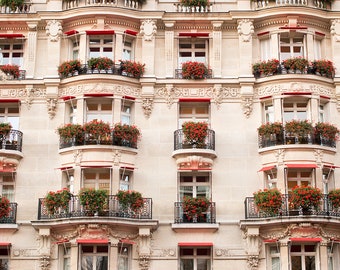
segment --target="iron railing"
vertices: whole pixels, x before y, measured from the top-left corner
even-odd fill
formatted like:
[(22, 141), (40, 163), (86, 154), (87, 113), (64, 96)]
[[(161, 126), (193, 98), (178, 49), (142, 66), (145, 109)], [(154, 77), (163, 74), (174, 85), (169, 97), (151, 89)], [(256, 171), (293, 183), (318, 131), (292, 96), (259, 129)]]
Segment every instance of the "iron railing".
[(205, 139), (204, 143), (197, 143), (192, 141), (190, 142), (187, 141), (183, 132), (183, 129), (179, 129), (174, 132), (174, 150), (187, 149), (204, 149), (215, 150), (215, 132), (212, 130), (208, 129), (207, 131), (207, 135)]
[(307, 134), (304, 136), (297, 136), (284, 132), (280, 134), (272, 134), (268, 136), (263, 136), (259, 135), (258, 140), (259, 148), (263, 148), (268, 147), (280, 145), (303, 144), (317, 145), (330, 147), (335, 148), (336, 148), (336, 140), (328, 139), (318, 135), (312, 134), (314, 133)]
[(175, 214), (174, 221), (176, 223), (206, 223), (215, 224), (216, 222), (216, 209), (215, 202), (210, 202), (210, 204), (206, 212), (202, 213), (200, 216), (192, 217), (188, 217), (188, 215), (184, 212), (183, 207), (183, 202), (175, 202), (174, 206), (174, 210)]
[(23, 133), (20, 131), (12, 129), (7, 135), (1, 135), (0, 133), (0, 139), (1, 147), (2, 149), (11, 150), (22, 151), (22, 147)]
[(152, 198), (143, 198), (144, 203), (142, 208), (137, 211), (134, 211), (129, 208), (124, 208), (119, 202), (117, 196), (113, 195), (107, 196), (107, 200), (104, 204), (103, 210), (99, 212), (95, 212), (87, 210), (80, 202), (79, 196), (71, 196), (68, 207), (65, 209), (59, 209), (53, 213), (49, 213), (48, 209), (44, 204), (44, 198), (39, 198), (38, 209), (38, 220), (61, 219), (67, 219), (77, 217), (95, 216), (100, 216), (116, 218), (146, 219), (152, 219)]
[(10, 210), (9, 215), (4, 217), (0, 218), (0, 224), (16, 224), (17, 208), (17, 203), (13, 202), (11, 202), (10, 205)]
[(93, 137), (93, 135), (85, 132), (81, 134), (82, 135), (71, 137), (73, 138), (64, 138), (60, 137), (59, 146), (60, 149), (76, 146), (89, 145), (109, 145), (122, 146), (137, 149), (137, 143), (115, 137), (112, 132), (104, 137)]
[(245, 219), (254, 219), (276, 217), (281, 217), (300, 216), (308, 214), (309, 215), (324, 217), (340, 217), (340, 209), (334, 208), (328, 198), (328, 195), (326, 194), (323, 195), (317, 208), (311, 207), (307, 209), (294, 208), (290, 202), (290, 195), (284, 193), (281, 207), (275, 211), (268, 212), (260, 211), (255, 204), (254, 197), (247, 197), (245, 200)]

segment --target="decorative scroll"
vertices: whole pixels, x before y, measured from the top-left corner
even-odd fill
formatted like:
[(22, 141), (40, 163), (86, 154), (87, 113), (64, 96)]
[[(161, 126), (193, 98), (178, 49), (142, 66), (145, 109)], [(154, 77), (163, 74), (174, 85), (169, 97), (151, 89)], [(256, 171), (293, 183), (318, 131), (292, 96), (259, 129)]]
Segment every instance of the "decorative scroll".
[(148, 19), (148, 20), (143, 21), (140, 28), (140, 32), (143, 36), (145, 41), (151, 41), (154, 37), (157, 32), (157, 29), (156, 22), (152, 20)]
[(55, 98), (48, 98), (46, 99), (48, 112), (50, 119), (53, 119), (56, 114), (57, 106), (57, 99)]
[(249, 42), (251, 39), (252, 34), (253, 36), (254, 31), (254, 27), (253, 22), (248, 19), (244, 19), (239, 21), (237, 29), (238, 31), (238, 33), (241, 37), (243, 42)]
[(143, 98), (142, 103), (142, 108), (144, 112), (145, 117), (148, 118), (150, 117), (152, 111), (153, 105), (153, 99), (151, 98)]
[(50, 41), (53, 42), (57, 42), (62, 34), (62, 27), (61, 22), (60, 22), (56, 20), (51, 20), (47, 22), (46, 31), (47, 36), (49, 36)]

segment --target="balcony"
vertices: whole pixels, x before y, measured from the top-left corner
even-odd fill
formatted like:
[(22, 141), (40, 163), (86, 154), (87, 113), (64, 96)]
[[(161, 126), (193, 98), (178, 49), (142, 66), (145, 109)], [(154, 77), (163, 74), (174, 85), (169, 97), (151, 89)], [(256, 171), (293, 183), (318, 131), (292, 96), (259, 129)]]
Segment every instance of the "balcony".
[(9, 133), (8, 135), (4, 136), (5, 135), (0, 135), (0, 139), (1, 147), (2, 150), (9, 150), (22, 151), (22, 145), (23, 133), (20, 131), (12, 129)]
[(327, 1), (309, 0), (277, 0), (273, 2), (266, 0), (264, 1), (254, 1), (254, 5), (255, 9), (263, 9), (271, 7), (293, 6), (311, 7), (321, 9), (330, 9), (330, 6), (325, 2)]
[(192, 218), (188, 217), (188, 215), (184, 212), (183, 207), (183, 202), (175, 202), (174, 209), (175, 214), (175, 218), (174, 222), (177, 223), (200, 223), (215, 224), (216, 222), (216, 211), (215, 202), (210, 202), (210, 204), (207, 210), (200, 216), (195, 216)]
[(139, 220), (148, 220), (152, 219), (152, 198), (143, 198), (144, 202), (143, 208), (136, 212), (129, 209), (123, 209), (118, 201), (117, 196), (113, 195), (109, 195), (107, 199), (106, 206), (102, 212), (98, 213), (93, 213), (86, 210), (80, 203), (79, 196), (72, 196), (70, 200), (68, 209), (60, 209), (53, 214), (49, 213), (47, 209), (44, 205), (44, 199), (42, 198), (39, 199), (38, 210), (38, 220), (66, 219), (69, 219), (81, 217), (88, 217), (95, 218), (99, 217), (116, 218), (130, 219)]
[(186, 142), (185, 136), (183, 132), (183, 129), (179, 129), (174, 132), (174, 150), (189, 149), (204, 149), (215, 150), (215, 132), (212, 130), (208, 129), (207, 131), (207, 135), (203, 144), (199, 143), (192, 142), (190, 143)]
[(97, 6), (116, 7), (121, 7), (133, 9), (141, 9), (141, 5), (142, 6), (139, 2), (140, 1), (128, 0), (72, 0), (68, 1), (63, 1), (63, 10), (67, 10), (69, 9), (87, 6)]
[(16, 224), (17, 207), (17, 203), (13, 202), (11, 202), (10, 205), (10, 211), (8, 216), (0, 218), (0, 224)]
[[(183, 79), (182, 70), (183, 69), (175, 69), (175, 78), (178, 79)], [(212, 77), (212, 69), (207, 69), (208, 73), (207, 71), (207, 75), (204, 75), (204, 78), (201, 79), (211, 79)], [(200, 79), (193, 79), (193, 81), (200, 81)]]
[(30, 13), (31, 11), (32, 2), (30, 1), (24, 1), (23, 5), (20, 6), (13, 9), (7, 6), (0, 6), (0, 13), (4, 14), (9, 13), (11, 14), (16, 13), (20, 14), (21, 13)]
[(0, 78), (10, 81), (14, 81), (27, 79), (26, 78), (26, 70), (19, 70), (19, 75), (20, 76), (16, 77), (15, 76), (3, 73), (0, 76)]
[(262, 212), (258, 210), (256, 206), (254, 201), (254, 197), (247, 197), (245, 200), (245, 219), (258, 219), (284, 217), (299, 217), (304, 216), (309, 217), (313, 216), (318, 217), (327, 217), (325, 218), (334, 217), (340, 217), (340, 209), (334, 209), (328, 199), (328, 195), (324, 194), (321, 199), (320, 204), (318, 209), (311, 208), (304, 211), (301, 209), (297, 209), (291, 208), (291, 204), (289, 202), (290, 195), (288, 194), (283, 195), (282, 205), (280, 209), (278, 210), (277, 214), (271, 214)]
[(175, 10), (175, 12), (179, 12), (194, 13), (208, 13), (213, 11), (213, 4), (211, 3), (204, 7), (205, 6), (186, 6), (180, 3), (176, 3), (174, 4)]

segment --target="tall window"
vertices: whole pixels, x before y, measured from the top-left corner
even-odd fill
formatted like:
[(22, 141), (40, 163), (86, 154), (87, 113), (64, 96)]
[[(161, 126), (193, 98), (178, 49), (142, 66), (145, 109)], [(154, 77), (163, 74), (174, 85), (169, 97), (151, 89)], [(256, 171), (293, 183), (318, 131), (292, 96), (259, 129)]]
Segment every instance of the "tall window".
[(9, 270), (9, 262), (10, 250), (10, 246), (3, 246), (5, 247), (0, 247), (0, 269), (5, 270)]
[(271, 43), (270, 36), (268, 35), (264, 36), (261, 36), (260, 41), (259, 39), (260, 44), (261, 60), (264, 61), (268, 60), (272, 58), (271, 55)]
[(0, 122), (7, 122), (11, 123), (13, 129), (19, 130), (19, 104), (17, 103), (0, 103)]
[(264, 123), (271, 122), (269, 123), (273, 123), (274, 121), (274, 107), (272, 103), (270, 102), (267, 102), (263, 103), (263, 104), (265, 116), (264, 114), (264, 121), (265, 119)]
[(209, 247), (181, 247), (180, 250), (180, 270), (210, 270), (211, 268), (211, 248)]
[(131, 185), (132, 171), (128, 169), (124, 168), (121, 168), (120, 171), (120, 180), (119, 189), (122, 190), (126, 191), (130, 189), (131, 189)]
[(108, 270), (108, 245), (81, 245), (80, 252), (81, 252), (80, 257), (81, 270)]
[(114, 43), (113, 36), (111, 35), (104, 35), (100, 36), (92, 35), (90, 36), (89, 37), (89, 58), (103, 57), (107, 57), (111, 59), (113, 59), (114, 52), (113, 47), (114, 49)]
[(130, 268), (130, 261), (131, 245), (121, 244), (121, 242), (118, 246), (118, 270), (129, 270)]
[(179, 128), (182, 128), (182, 124), (187, 121), (201, 122), (206, 121), (204, 122), (209, 122), (209, 105), (211, 105), (207, 102), (196, 102), (192, 103), (182, 102), (179, 105)]
[(190, 173), (186, 173), (182, 172), (180, 173), (179, 194), (181, 202), (184, 196), (194, 197), (194, 198), (198, 197), (202, 197), (209, 198), (211, 197), (211, 192), (210, 194), (211, 189), (210, 174), (205, 172)]
[(133, 53), (133, 43), (134, 39), (132, 37), (125, 34), (123, 40), (123, 47), (122, 60), (127, 60), (131, 61), (134, 58)]
[(300, 185), (298, 186), (304, 185), (302, 186), (312, 185), (313, 181), (313, 169), (288, 169), (287, 172), (287, 183), (288, 191), (291, 191), (295, 186)]
[(298, 57), (304, 57), (305, 55), (305, 36), (304, 34), (293, 31), (289, 32), (283, 33), (280, 34), (280, 60), (282, 61), (289, 58)]
[(73, 40), (72, 41), (72, 59), (75, 60), (79, 59), (79, 40), (77, 39)]
[(183, 38), (179, 39), (179, 68), (181, 68), (182, 63), (189, 61), (193, 61), (202, 62), (206, 64), (207, 63), (208, 55), (208, 39), (190, 38)]
[(268, 267), (268, 269), (273, 270), (280, 270), (280, 253), (279, 246), (277, 245), (269, 245), (271, 246), (267, 246), (267, 251), (269, 254), (269, 256), (267, 256), (267, 264), (271, 267)]
[(292, 244), (290, 248), (291, 268), (292, 270), (296, 269), (305, 270), (316, 270), (315, 262), (316, 252), (316, 245), (314, 244)]
[(130, 125), (131, 123), (131, 117), (133, 102), (132, 104), (131, 100), (126, 100), (128, 99), (123, 98), (121, 102), (121, 122), (122, 124), (126, 124)]
[(24, 44), (20, 41), (13, 39), (14, 40), (10, 39), (2, 41), (1, 40), (0, 47), (0, 65), (13, 64), (17, 65), (22, 68), (23, 66), (23, 62)]
[(14, 198), (15, 182), (15, 173), (1, 173), (0, 176), (0, 194), (5, 197), (6, 197), (12, 202), (14, 202)]
[(92, 169), (88, 168), (90, 169), (84, 169), (83, 172), (83, 187), (85, 188), (89, 188), (105, 190), (111, 191), (111, 173), (110, 169), (105, 168), (99, 169)]
[(86, 121), (89, 122), (95, 119), (100, 120), (104, 120), (102, 121), (107, 122), (112, 123), (113, 115), (113, 106), (112, 99), (97, 99), (93, 98), (95, 99), (86, 99)]
[(268, 170), (265, 172), (266, 180), (267, 180), (266, 183), (267, 188), (271, 189), (272, 188), (276, 188), (277, 186), (277, 170), (276, 168), (274, 169)]
[(283, 116), (284, 122), (290, 121), (294, 119), (297, 120), (307, 120), (309, 115), (308, 114), (308, 102), (305, 100), (294, 101), (289, 99), (285, 99), (283, 105), (283, 112), (284, 110)]
[(63, 268), (61, 269), (66, 270), (71, 270), (70, 260), (71, 254), (71, 247), (69, 245), (63, 244), (65, 245), (60, 245), (59, 248), (60, 253), (58, 254), (61, 254)]
[(77, 124), (77, 100), (75, 99), (70, 99), (65, 102), (65, 110), (66, 108), (65, 117), (65, 123)]

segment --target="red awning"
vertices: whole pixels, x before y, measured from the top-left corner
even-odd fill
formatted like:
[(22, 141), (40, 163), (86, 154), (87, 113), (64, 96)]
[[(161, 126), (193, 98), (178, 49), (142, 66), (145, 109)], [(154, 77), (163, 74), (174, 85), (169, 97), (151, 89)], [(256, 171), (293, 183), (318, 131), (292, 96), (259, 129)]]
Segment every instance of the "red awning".
[(258, 172), (271, 170), (272, 169), (277, 167), (273, 165), (272, 166), (268, 166), (261, 168)]
[(295, 242), (321, 242), (322, 240), (322, 238), (290, 238), (290, 241)]
[(20, 101), (20, 99), (0, 99), (0, 103), (19, 103)]
[(332, 165), (325, 165), (322, 167), (331, 169), (340, 168), (340, 166)]
[(0, 168), (0, 173), (12, 173), (16, 172), (16, 167), (4, 167)]
[(115, 31), (113, 30), (107, 30), (103, 29), (105, 30), (87, 30), (85, 31), (87, 35), (111, 35), (115, 34)]
[(82, 165), (81, 168), (112, 168), (112, 166), (108, 165)]
[(210, 102), (210, 98), (179, 98), (179, 102)]
[(108, 239), (77, 239), (76, 242), (80, 244), (108, 244), (109, 240), (108, 242)]
[(315, 164), (286, 164), (287, 168), (317, 168), (319, 167)]
[(89, 94), (84, 94), (84, 97), (111, 97), (114, 95), (111, 93), (87, 93)]
[(67, 101), (71, 99), (75, 99), (75, 96), (64, 96), (59, 98), (64, 100), (62, 101)]
[(136, 168), (132, 167), (130, 167), (124, 166), (119, 168), (122, 170), (127, 170), (132, 171)]
[(308, 29), (306, 28), (308, 27), (294, 26), (282, 26), (284, 27), (279, 27), (279, 29), (296, 30)]
[(199, 246), (200, 247), (209, 247), (213, 246), (213, 243), (211, 242), (180, 242), (179, 241), (178, 246), (183, 247)]
[(278, 239), (267, 239), (262, 242), (266, 243), (274, 243), (278, 241)]
[(309, 92), (287, 92), (283, 93), (283, 95), (310, 95), (313, 93)]
[(70, 30), (63, 33), (68, 36), (74, 35), (80, 33), (76, 30)]
[(179, 33), (179, 36), (194, 37), (209, 37), (209, 33), (195, 33), (187, 32), (185, 33)]
[(127, 96), (123, 96), (122, 98), (124, 99), (135, 100), (135, 97)]
[(15, 33), (17, 34), (11, 33), (1, 33), (0, 36), (0, 38), (22, 38), (25, 36), (22, 34)]
[(137, 31), (129, 30), (125, 30), (124, 33), (127, 34), (135, 36), (139, 33)]
[(260, 100), (271, 98), (273, 97), (271, 95), (269, 96), (260, 97)]
[(60, 169), (62, 171), (66, 170), (70, 170), (74, 168), (71, 166), (67, 166), (65, 167), (60, 167), (55, 169)]
[(7, 247), (11, 246), (11, 243), (9, 242), (0, 242), (0, 247)]
[(62, 239), (64, 240), (60, 240), (53, 243), (56, 244), (58, 244), (56, 245), (61, 244), (68, 243), (70, 241), (67, 239)]
[(266, 32), (261, 32), (257, 34), (257, 36), (261, 36), (271, 33), (268, 31), (264, 31)]
[(137, 243), (129, 239), (120, 239), (119, 242), (125, 244), (129, 244), (133, 245)]

